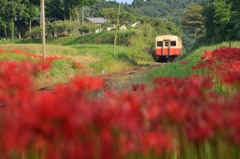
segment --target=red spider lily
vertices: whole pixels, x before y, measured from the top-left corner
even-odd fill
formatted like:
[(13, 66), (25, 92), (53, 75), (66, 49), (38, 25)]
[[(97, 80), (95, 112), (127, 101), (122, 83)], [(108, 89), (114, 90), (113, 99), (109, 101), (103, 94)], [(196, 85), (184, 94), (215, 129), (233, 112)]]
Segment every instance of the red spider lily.
[[(39, 67), (28, 63), (4, 62), (0, 62), (0, 101), (5, 102), (5, 107), (0, 109), (0, 153), (2, 158), (13, 158), (11, 154), (27, 158), (36, 157), (60, 159), (65, 158), (73, 159), (78, 158), (94, 158), (121, 159), (135, 154), (150, 158), (153, 153), (157, 159), (162, 157), (170, 152), (175, 151), (174, 148), (184, 149), (185, 143), (191, 141), (202, 145), (206, 140), (214, 141), (216, 136), (225, 139), (229, 139), (228, 143), (235, 144), (240, 144), (240, 137), (238, 132), (240, 129), (240, 93), (231, 98), (224, 98), (220, 95), (211, 92), (213, 85), (212, 79), (208, 77), (193, 76), (184, 78), (159, 78), (155, 79), (152, 90), (147, 89), (144, 85), (133, 86), (133, 90), (125, 90), (118, 93), (109, 92), (101, 97), (92, 99), (87, 93), (99, 90), (103, 88), (103, 84), (102, 80), (89, 77), (77, 77), (67, 85), (58, 86), (55, 93), (45, 92), (29, 91), (33, 84), (31, 78), (35, 71), (39, 71)], [(21, 83), (26, 80), (28, 83)], [(178, 150), (180, 154), (182, 150)]]
[[(41, 60), (42, 56), (41, 55), (37, 55), (32, 53), (29, 53), (25, 51), (17, 49), (13, 49), (15, 50), (12, 50), (12, 52), (17, 54), (21, 54), (35, 58), (40, 58)], [(64, 59), (64, 57), (62, 56), (46, 56), (46, 60), (57, 60)]]
[(147, 132), (147, 133), (143, 135), (142, 139), (142, 143), (141, 143), (144, 154), (145, 152), (146, 154), (151, 152), (153, 149), (156, 154), (156, 156), (161, 156), (162, 154), (163, 153), (169, 151), (172, 145), (170, 138), (172, 136), (164, 134), (161, 130), (159, 131), (151, 132)]
[(87, 77), (80, 78), (79, 76), (76, 76), (74, 80), (72, 82), (73, 87), (78, 90), (84, 90), (95, 91), (103, 88), (103, 81), (99, 79)]
[(9, 52), (10, 51), (4, 50), (0, 48), (0, 54), (8, 54)]
[(82, 65), (78, 62), (73, 62), (73, 66), (80, 69), (82, 68)]
[(212, 51), (210, 50), (205, 50), (201, 57), (201, 59), (206, 60), (210, 60), (212, 57)]
[[(205, 58), (205, 61), (200, 62), (200, 63), (195, 66), (191, 67), (194, 69), (197, 69), (202, 68), (206, 69), (210, 71), (214, 74), (218, 76), (219, 79), (227, 83), (238, 83), (239, 79), (238, 80), (238, 75), (240, 71), (240, 49), (236, 48), (229, 48), (225, 47), (227, 48), (222, 48), (211, 51), (211, 58)], [(206, 53), (206, 51), (205, 51), (203, 55), (207, 54)]]
[(50, 68), (51, 64), (51, 61), (47, 60), (39, 62), (38, 67), (39, 67), (38, 70), (40, 71), (44, 71)]
[(234, 84), (240, 84), (240, 71), (236, 71), (232, 72), (228, 72), (223, 75), (223, 80), (225, 83)]

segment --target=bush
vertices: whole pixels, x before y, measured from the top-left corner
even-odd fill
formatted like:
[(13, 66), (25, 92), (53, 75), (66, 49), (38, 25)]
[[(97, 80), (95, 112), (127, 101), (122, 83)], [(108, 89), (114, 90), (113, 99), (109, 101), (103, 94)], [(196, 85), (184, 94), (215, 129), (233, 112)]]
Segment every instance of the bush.
[(79, 30), (82, 34), (87, 33), (94, 33), (95, 31), (98, 27), (96, 24), (90, 23), (86, 23), (88, 24), (83, 24), (85, 25), (81, 26)]
[(48, 30), (47, 28), (48, 33), (57, 35), (58, 36), (62, 36), (77, 35), (78, 33), (79, 27), (80, 29), (80, 25), (79, 23), (75, 21), (66, 20), (64, 21), (56, 21), (52, 23), (48, 23), (48, 28), (47, 26)]
[(27, 37), (29, 37), (29, 36), (33, 38), (40, 38), (42, 35), (41, 36), (42, 32), (42, 28), (37, 26), (38, 27), (33, 27), (30, 32), (29, 30), (26, 34)]

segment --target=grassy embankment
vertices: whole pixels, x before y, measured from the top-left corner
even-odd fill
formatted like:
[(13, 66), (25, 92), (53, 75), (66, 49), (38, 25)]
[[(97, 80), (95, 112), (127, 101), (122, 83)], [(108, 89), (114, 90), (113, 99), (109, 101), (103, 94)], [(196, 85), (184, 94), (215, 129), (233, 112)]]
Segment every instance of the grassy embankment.
[[(143, 73), (135, 76), (127, 77), (122, 79), (118, 79), (117, 81), (112, 82), (111, 86), (117, 89), (128, 88), (132, 85), (135, 84), (139, 84), (143, 83), (150, 86), (153, 79), (157, 77), (183, 77), (188, 76), (195, 73), (197, 73), (192, 70), (191, 66), (195, 65), (201, 60), (201, 56), (205, 49), (206, 50), (213, 50), (220, 47), (229, 46), (229, 42), (222, 42), (224, 43), (210, 45), (206, 45), (200, 46), (189, 53), (185, 54), (181, 57), (175, 62), (166, 64), (167, 65), (148, 71)], [(240, 42), (231, 42), (231, 47), (235, 47), (240, 48)], [(181, 64), (181, 62), (187, 62), (187, 64)]]
[[(117, 41), (116, 52), (117, 53), (113, 54), (113, 50), (114, 32), (105, 32), (98, 34), (93, 34), (78, 36), (55, 38), (47, 39), (47, 56), (64, 56), (65, 58), (61, 60), (57, 60), (53, 62), (52, 68), (47, 72), (47, 76), (52, 78), (44, 79), (46, 75), (39, 77), (40, 85), (52, 84), (60, 82), (66, 82), (72, 77), (77, 74), (97, 75), (103, 72), (110, 73), (129, 69), (143, 65), (148, 65), (154, 62), (153, 61), (150, 55), (146, 53), (144, 46), (146, 45), (142, 36), (141, 31), (137, 30), (131, 30), (119, 32)], [(16, 39), (14, 43), (7, 42), (0, 44), (0, 48), (7, 50), (19, 49), (22, 50), (39, 55), (41, 55), (41, 39)], [(5, 58), (18, 60), (22, 59), (29, 60), (29, 57), (24, 57), (21, 55), (13, 54), (4, 55), (0, 55), (0, 58)], [(79, 70), (78, 68), (72, 66), (72, 62), (80, 62), (83, 68)]]

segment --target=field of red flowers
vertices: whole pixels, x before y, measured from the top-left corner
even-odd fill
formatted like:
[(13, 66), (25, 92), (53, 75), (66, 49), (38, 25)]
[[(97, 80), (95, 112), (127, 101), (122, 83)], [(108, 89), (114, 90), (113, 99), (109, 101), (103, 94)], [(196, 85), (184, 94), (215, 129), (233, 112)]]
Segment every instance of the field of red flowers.
[[(43, 92), (33, 91), (34, 77), (42, 68), (35, 64), (27, 62), (0, 61), (0, 159), (30, 159), (34, 158), (41, 159), (135, 159), (139, 158), (148, 159), (162, 158), (167, 159), (227, 159), (240, 158), (240, 49), (234, 48), (221, 48), (211, 51), (211, 55), (192, 68), (199, 74), (184, 78), (156, 78), (153, 82), (153, 88), (150, 89), (143, 85), (135, 85), (130, 89), (117, 92), (105, 89), (103, 97), (92, 98), (89, 93), (104, 89), (104, 82), (100, 79), (78, 76), (68, 85), (58, 86), (55, 92)], [(221, 86), (222, 90), (214, 89)]]

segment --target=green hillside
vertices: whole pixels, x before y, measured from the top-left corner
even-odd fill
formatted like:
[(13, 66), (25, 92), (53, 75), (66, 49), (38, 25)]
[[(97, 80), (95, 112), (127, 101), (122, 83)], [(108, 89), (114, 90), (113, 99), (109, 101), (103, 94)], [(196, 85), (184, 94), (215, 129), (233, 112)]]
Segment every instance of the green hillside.
[(185, 7), (194, 3), (204, 3), (207, 1), (205, 0), (180, 0), (182, 1), (174, 0), (146, 0), (148, 1), (140, 0), (134, 0), (131, 6), (130, 5), (130, 9), (136, 16), (141, 17), (160, 17), (167, 20), (180, 20), (183, 16), (183, 10)]
[[(64, 46), (68, 45), (81, 44), (113, 44), (114, 42), (114, 37), (115, 33), (114, 31), (108, 32), (109, 31), (105, 31), (101, 33), (95, 33), (87, 34), (79, 36), (72, 36), (53, 38), (47, 38), (47, 44), (60, 45), (64, 45)], [(142, 33), (140, 32), (142, 31), (134, 29), (136, 30), (118, 31), (117, 45), (125, 45), (129, 42), (135, 37), (140, 34)], [(14, 42), (17, 43), (41, 43), (41, 39), (28, 39), (24, 38), (26, 39), (18, 39)]]

